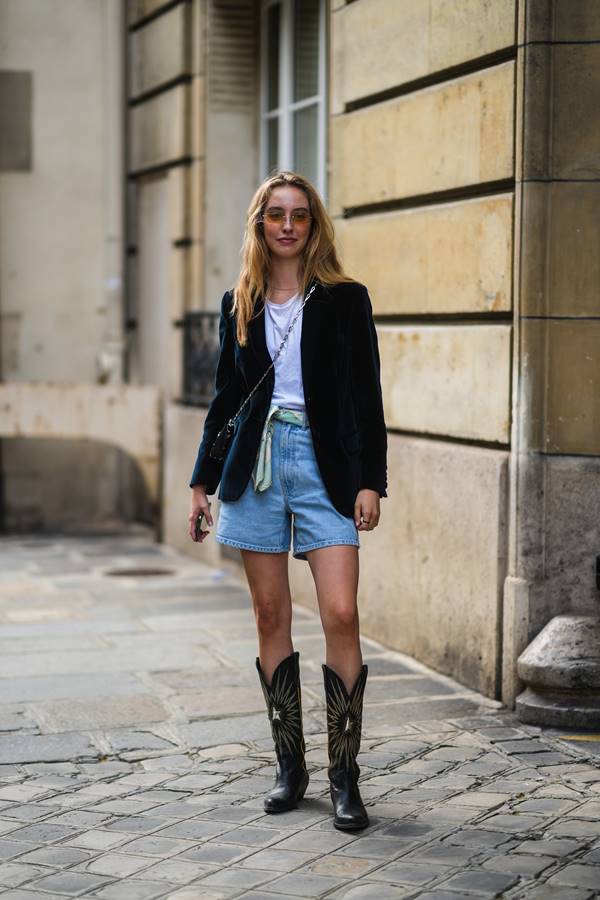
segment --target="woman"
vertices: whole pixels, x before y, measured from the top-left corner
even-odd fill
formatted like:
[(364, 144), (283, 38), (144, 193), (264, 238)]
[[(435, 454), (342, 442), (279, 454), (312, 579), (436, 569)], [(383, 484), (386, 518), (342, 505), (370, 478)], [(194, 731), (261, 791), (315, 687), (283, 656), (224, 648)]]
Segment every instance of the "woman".
[[(314, 580), (328, 650), (323, 668), (327, 712), (330, 792), (335, 812), (335, 828), (357, 831), (370, 824), (358, 788), (358, 763), (367, 666), (362, 663), (357, 605), (359, 531), (373, 531), (380, 519), (380, 497), (387, 496), (386, 460), (387, 440), (379, 376), (380, 358), (367, 288), (344, 274), (334, 247), (332, 223), (313, 185), (297, 173), (281, 172), (263, 181), (249, 207), (242, 251), (242, 268), (234, 289), (223, 295), (220, 324), (220, 353), (216, 375), (216, 393), (208, 411), (191, 482), (190, 536), (195, 539), (197, 517), (203, 513), (209, 526), (213, 525), (208, 498), (221, 482), (217, 541), (240, 548), (257, 624), (259, 651), (256, 664), (268, 711), (277, 759), (275, 785), (263, 801), (266, 812), (276, 813), (296, 807), (308, 785), (302, 719), (298, 652), (293, 649), (291, 631), (292, 611), (287, 567), (293, 514), (294, 557), (308, 561)], [(216, 436), (260, 380), (274, 358), (276, 363), (241, 413), (223, 461), (209, 455)], [(209, 532), (205, 529), (197, 535), (202, 542)]]

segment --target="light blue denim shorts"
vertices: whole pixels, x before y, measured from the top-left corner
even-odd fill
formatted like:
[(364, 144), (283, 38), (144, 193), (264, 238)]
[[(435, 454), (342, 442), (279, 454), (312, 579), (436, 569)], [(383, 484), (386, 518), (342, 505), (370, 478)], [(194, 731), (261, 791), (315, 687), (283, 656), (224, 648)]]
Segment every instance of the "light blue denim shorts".
[(306, 560), (305, 551), (338, 544), (360, 546), (357, 529), (353, 518), (342, 515), (334, 506), (328, 495), (318, 467), (307, 417), (304, 412), (304, 425), (274, 419), (271, 448), (272, 483), (265, 491), (255, 491), (252, 475), (241, 497), (235, 501), (220, 501), (215, 541), (243, 549), (274, 553), (289, 551), (293, 531), (293, 558)]

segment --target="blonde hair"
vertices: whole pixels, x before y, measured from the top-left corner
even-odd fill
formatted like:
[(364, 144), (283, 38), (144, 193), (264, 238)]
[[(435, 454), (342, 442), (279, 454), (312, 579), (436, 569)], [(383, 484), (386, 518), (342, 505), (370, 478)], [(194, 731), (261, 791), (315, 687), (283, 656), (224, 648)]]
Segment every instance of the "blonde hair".
[[(255, 193), (248, 208), (243, 243), (241, 248), (242, 266), (233, 290), (234, 301), (231, 313), (237, 317), (236, 337), (240, 346), (247, 346), (248, 324), (253, 316), (256, 301), (265, 294), (271, 259), (271, 252), (265, 241), (261, 219), (273, 190), (282, 186), (296, 187), (305, 193), (312, 218), (309, 236), (303, 252), (300, 274), (300, 289), (303, 295), (313, 278), (325, 285), (356, 281), (345, 274), (338, 258), (334, 243), (334, 227), (317, 191), (309, 181), (301, 175), (290, 171), (280, 171), (264, 180)], [(257, 315), (264, 311), (264, 303)]]

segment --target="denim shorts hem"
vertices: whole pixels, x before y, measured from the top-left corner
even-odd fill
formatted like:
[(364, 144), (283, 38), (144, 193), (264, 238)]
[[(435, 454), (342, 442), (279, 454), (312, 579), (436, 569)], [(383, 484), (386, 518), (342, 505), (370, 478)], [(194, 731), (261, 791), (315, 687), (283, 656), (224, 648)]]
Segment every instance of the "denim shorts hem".
[(341, 545), (346, 545), (360, 547), (359, 540), (351, 540), (338, 539), (334, 540), (330, 540), (315, 542), (302, 546), (297, 546), (293, 553), (294, 558), (299, 554), (304, 554), (308, 551), (328, 546)]
[(218, 535), (215, 535), (215, 540), (220, 543), (228, 545), (242, 549), (246, 549), (260, 552), (271, 553), (289, 552), (289, 546), (275, 547), (274, 548), (261, 546), (238, 541), (222, 537)]

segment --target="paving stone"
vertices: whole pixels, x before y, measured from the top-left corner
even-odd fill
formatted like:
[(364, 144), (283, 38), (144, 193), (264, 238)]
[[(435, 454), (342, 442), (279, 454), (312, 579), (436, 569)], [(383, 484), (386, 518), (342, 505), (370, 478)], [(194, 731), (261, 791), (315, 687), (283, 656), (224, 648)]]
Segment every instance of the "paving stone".
[[(150, 866), (153, 861), (147, 857), (135, 855), (133, 850), (128, 844), (126, 853), (111, 852), (89, 862), (85, 867), (85, 871), (95, 874), (123, 878)], [(132, 850), (132, 855), (129, 854), (129, 850)]]
[(287, 838), (279, 841), (276, 845), (278, 849), (286, 849), (306, 851), (312, 851), (324, 853), (337, 850), (341, 847), (354, 842), (354, 837), (349, 834), (344, 834), (338, 831), (333, 831), (330, 835), (319, 830), (307, 829), (296, 833)]
[[(113, 751), (117, 753), (129, 753), (143, 751), (148, 751), (165, 750), (173, 748), (173, 743), (149, 731), (124, 729), (118, 730), (106, 730), (104, 736), (109, 743)], [(156, 718), (148, 718), (147, 721), (161, 721), (161, 719)], [(164, 719), (168, 717), (166, 710), (162, 718)]]
[(395, 838), (387, 837), (367, 836), (369, 837), (360, 837), (348, 844), (340, 848), (336, 852), (340, 855), (348, 855), (354, 857), (358, 857), (378, 859), (391, 859), (400, 853), (409, 843), (402, 842)]
[(478, 848), (470, 849), (436, 843), (423, 847), (418, 847), (403, 856), (403, 860), (412, 862), (413, 861), (425, 860), (449, 866), (463, 867), (478, 852)]
[(149, 810), (156, 810), (157, 804), (150, 802), (145, 802), (127, 798), (121, 799), (110, 800), (95, 804), (94, 809), (102, 813), (105, 813), (110, 820), (118, 816), (134, 816)]
[(165, 897), (165, 891), (166, 885), (158, 882), (147, 882), (128, 879), (125, 889), (122, 882), (111, 884), (95, 892), (93, 896), (107, 900), (125, 900), (124, 895), (124, 890), (126, 890), (126, 900), (154, 900), (154, 898)]
[(425, 754), (424, 759), (442, 760), (450, 762), (463, 762), (469, 760), (473, 760), (481, 754), (481, 749), (474, 747), (467, 748), (447, 746), (442, 746)]
[(69, 734), (30, 735), (0, 735), (0, 763), (21, 763), (41, 761), (66, 760), (95, 757), (99, 756), (99, 751), (85, 735), (71, 733)]
[(526, 832), (534, 829), (541, 830), (546, 826), (544, 818), (540, 816), (534, 816), (517, 813), (509, 813), (505, 814), (493, 814), (481, 820), (482, 827), (502, 830), (508, 832)]
[(70, 866), (87, 861), (91, 854), (82, 850), (67, 848), (61, 845), (52, 847), (42, 847), (34, 849), (20, 857), (20, 862), (32, 863), (59, 868)]
[(434, 826), (427, 824), (421, 824), (415, 821), (404, 820), (391, 823), (380, 829), (379, 834), (382, 836), (389, 836), (401, 838), (411, 838), (409, 839), (421, 838), (425, 835), (432, 835), (435, 831)]
[[(251, 868), (268, 869), (274, 872), (290, 872), (304, 864), (308, 863), (315, 857), (316, 853), (301, 851), (270, 848), (260, 850), (251, 854), (239, 862), (239, 866)], [(245, 848), (247, 853), (249, 849)]]
[(46, 876), (36, 881), (31, 883), (30, 887), (36, 889), (49, 892), (54, 892), (60, 895), (74, 896), (93, 890), (102, 886), (107, 883), (107, 879), (102, 877), (82, 872), (63, 872)]
[(221, 836), (221, 842), (227, 843), (229, 842), (241, 845), (246, 845), (250, 847), (264, 847), (279, 840), (279, 836), (273, 833), (273, 829), (262, 828), (251, 825), (246, 825), (230, 830)]
[(186, 850), (192, 849), (194, 845), (194, 841), (165, 837), (161, 834), (147, 836), (128, 842), (125, 847), (126, 852), (154, 857), (160, 857), (164, 858), (174, 856)]
[(493, 871), (533, 878), (537, 877), (538, 874), (557, 862), (554, 857), (546, 856), (529, 856), (512, 853), (504, 856), (493, 857), (487, 860), (482, 864), (485, 868)]
[(20, 863), (5, 863), (0, 865), (0, 885), (7, 887), (16, 887), (40, 875), (44, 874), (44, 870), (34, 866)]
[(513, 807), (514, 811), (520, 813), (539, 813), (545, 815), (553, 816), (562, 812), (567, 814), (575, 805), (573, 802), (559, 799), (535, 797), (537, 798), (523, 801)]
[(77, 828), (88, 828), (109, 821), (112, 817), (110, 813), (86, 810), (72, 810), (53, 817), (53, 823), (55, 824), (71, 826)]
[(507, 802), (511, 795), (502, 793), (498, 793), (474, 790), (469, 792), (460, 794), (445, 800), (442, 806), (455, 805), (466, 807), (473, 807), (481, 810), (492, 809), (502, 805)]
[(50, 894), (45, 892), (34, 891), (27, 888), (17, 888), (15, 889), (10, 889), (3, 894), (4, 900), (63, 900), (64, 896), (54, 893)]
[(498, 896), (516, 884), (519, 879), (515, 876), (496, 873), (473, 869), (452, 876), (439, 884), (440, 889), (471, 891), (479, 892), (494, 897)]
[[(413, 891), (405, 890), (397, 886), (387, 885), (366, 880), (361, 885), (346, 887), (328, 896), (348, 900), (375, 900), (397, 900), (401, 897), (410, 895)], [(457, 900), (457, 895), (453, 895), (451, 900)], [(419, 897), (425, 896), (419, 893)]]
[(3, 811), (3, 817), (10, 818), (20, 821), (32, 822), (49, 816), (54, 812), (60, 811), (60, 807), (56, 806), (48, 806), (40, 804), (24, 804), (17, 806), (11, 806)]
[(141, 873), (140, 877), (145, 880), (154, 881), (163, 881), (175, 884), (188, 884), (193, 881), (200, 879), (204, 875), (209, 874), (210, 870), (207, 866), (203, 866), (196, 863), (179, 858), (180, 859), (164, 860), (155, 863)]
[(451, 824), (458, 825), (471, 821), (481, 815), (481, 810), (465, 808), (464, 807), (439, 805), (439, 807), (419, 814), (419, 821), (426, 823), (430, 822), (434, 824), (441, 825)]
[(422, 864), (402, 860), (384, 866), (376, 871), (370, 873), (370, 879), (380, 881), (403, 885), (423, 885), (442, 876), (447, 872), (449, 868), (438, 865)]
[(223, 865), (240, 860), (252, 853), (252, 849), (241, 845), (233, 844), (221, 844), (214, 841), (210, 841), (182, 854), (182, 859), (192, 860), (193, 862), (202, 863), (208, 866)]
[(130, 839), (132, 835), (125, 833), (119, 833), (104, 831), (101, 829), (93, 829), (73, 837), (67, 842), (69, 845), (96, 850), (105, 850), (124, 843)]
[(547, 883), (554, 885), (564, 885), (582, 888), (588, 888), (596, 890), (600, 890), (600, 869), (594, 865), (586, 865), (578, 863), (572, 863), (551, 876), (547, 879)]
[(314, 898), (322, 896), (336, 887), (343, 882), (344, 878), (296, 872), (271, 881), (267, 885), (268, 891), (287, 896), (298, 896)]
[(310, 864), (305, 866), (305, 871), (309, 871), (315, 874), (335, 876), (339, 876), (344, 878), (359, 877), (378, 865), (380, 865), (380, 860), (368, 859), (366, 858), (343, 856), (336, 853), (324, 857)]
[(249, 889), (273, 880), (275, 876), (272, 870), (264, 870), (243, 868), (239, 868), (235, 866), (231, 866), (222, 869), (207, 876), (197, 883), (197, 888), (228, 888)]
[(465, 846), (470, 847), (481, 847), (494, 848), (503, 844), (511, 839), (512, 835), (494, 831), (486, 830), (479, 828), (464, 828), (442, 839), (445, 843)]
[(135, 833), (140, 832), (145, 833), (157, 830), (162, 826), (169, 824), (168, 819), (148, 816), (146, 817), (139, 816), (135, 817), (127, 817), (120, 819), (105, 826), (106, 830), (122, 832), (128, 832)]
[(571, 837), (589, 837), (590, 839), (597, 836), (598, 832), (598, 823), (591, 820), (565, 820), (567, 819), (551, 823), (548, 827), (548, 832), (558, 836)]
[(566, 813), (567, 817), (574, 817), (584, 819), (593, 819), (597, 821), (600, 819), (600, 800), (588, 800), (580, 805), (576, 808)]
[(555, 886), (545, 883), (530, 888), (525, 896), (527, 900), (591, 900), (597, 896), (596, 892), (592, 893), (590, 890)]
[(71, 836), (75, 833), (75, 829), (67, 826), (50, 823), (41, 823), (33, 825), (29, 825), (11, 832), (11, 840), (16, 841), (23, 841), (38, 844), (54, 843), (58, 841)]
[(551, 839), (542, 838), (526, 840), (520, 843), (515, 847), (515, 852), (529, 854), (534, 854), (545, 855), (560, 858), (570, 855), (579, 849), (583, 845), (579, 842), (571, 839)]
[(173, 838), (183, 838), (191, 840), (205, 840), (234, 831), (236, 828), (235, 824), (220, 822), (210, 822), (199, 818), (197, 819), (184, 821), (173, 824), (156, 832), (157, 836)]

